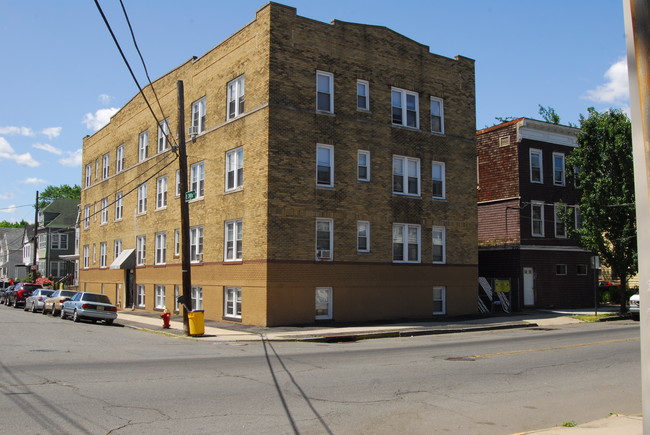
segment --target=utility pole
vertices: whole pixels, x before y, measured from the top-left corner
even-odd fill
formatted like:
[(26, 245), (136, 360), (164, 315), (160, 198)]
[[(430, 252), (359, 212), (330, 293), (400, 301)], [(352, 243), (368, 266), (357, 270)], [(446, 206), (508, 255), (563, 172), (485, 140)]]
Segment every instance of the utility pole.
[(183, 324), (187, 335), (189, 335), (189, 331), (188, 312), (191, 308), (191, 272), (190, 255), (189, 206), (186, 197), (188, 180), (187, 167), (187, 160), (185, 136), (184, 103), (184, 92), (183, 81), (177, 80), (178, 104), (178, 138), (180, 190), (181, 237), (182, 287), (182, 293), (181, 298), (183, 306)]
[(38, 239), (38, 229), (39, 207), (39, 192), (36, 190), (35, 214), (34, 233), (34, 246), (32, 272), (32, 282), (36, 282), (37, 264)]

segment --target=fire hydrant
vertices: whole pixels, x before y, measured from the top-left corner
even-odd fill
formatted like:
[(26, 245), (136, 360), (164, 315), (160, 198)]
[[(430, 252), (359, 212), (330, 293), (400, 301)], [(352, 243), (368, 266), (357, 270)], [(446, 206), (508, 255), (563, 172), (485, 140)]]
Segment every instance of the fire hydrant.
[(163, 312), (160, 316), (163, 320), (163, 328), (169, 329), (170, 327), (170, 321), (171, 313), (165, 308)]

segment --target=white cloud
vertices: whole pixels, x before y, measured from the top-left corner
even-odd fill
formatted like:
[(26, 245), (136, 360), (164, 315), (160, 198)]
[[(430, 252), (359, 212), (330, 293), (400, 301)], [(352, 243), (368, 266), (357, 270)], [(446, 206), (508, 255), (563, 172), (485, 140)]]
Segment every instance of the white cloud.
[(0, 159), (4, 159), (13, 160), (20, 165), (35, 167), (40, 166), (39, 162), (33, 159), (30, 153), (18, 154), (14, 150), (6, 139), (0, 137)]
[(35, 147), (33, 148), (39, 149), (53, 154), (60, 155), (64, 153), (59, 149), (49, 144), (37, 143), (31, 146)]
[(82, 159), (82, 149), (78, 149), (73, 152), (67, 152), (68, 156), (60, 159), (58, 161), (61, 165), (71, 167), (80, 167)]
[(0, 209), (2, 212), (10, 214), (14, 214), (17, 212), (17, 208), (16, 205), (12, 204), (13, 205), (10, 205), (5, 208)]
[(34, 177), (31, 177), (24, 180), (20, 181), (21, 183), (26, 184), (46, 184), (47, 182), (46, 180)]
[(106, 94), (100, 94), (98, 98), (99, 101), (104, 105), (109, 105), (112, 99), (112, 97)]
[(94, 113), (88, 113), (84, 115), (83, 122), (88, 129), (95, 131), (97, 131), (110, 122), (110, 118), (120, 109), (116, 108), (107, 108), (105, 109), (100, 109)]
[(0, 194), (0, 200), (7, 200), (12, 199), (14, 198), (14, 194), (12, 192), (8, 192), (10, 193)]
[(50, 127), (42, 130), (41, 133), (48, 137), (50, 139), (60, 136), (62, 129), (62, 127)]
[(629, 99), (629, 90), (627, 66), (626, 58), (622, 58), (607, 69), (604, 75), (607, 81), (606, 83), (597, 87), (596, 89), (588, 90), (584, 96), (584, 98), (598, 103), (617, 104), (621, 105), (627, 103)]
[(13, 135), (30, 136), (34, 136), (34, 133), (32, 129), (27, 127), (7, 126), (5, 127), (0, 127), (0, 135)]

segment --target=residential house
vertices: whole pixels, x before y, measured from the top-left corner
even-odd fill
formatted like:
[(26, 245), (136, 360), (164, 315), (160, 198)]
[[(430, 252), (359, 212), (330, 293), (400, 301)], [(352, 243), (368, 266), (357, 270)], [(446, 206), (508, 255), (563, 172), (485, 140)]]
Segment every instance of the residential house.
[(18, 270), (16, 267), (22, 264), (22, 237), (24, 232), (24, 228), (0, 228), (0, 281), (7, 281), (24, 277), (23, 273), (24, 269), (19, 267)]
[[(429, 48), (384, 27), (337, 21), (328, 24), (298, 16), (294, 8), (270, 2), (259, 10), (254, 20), (201, 57), (194, 57), (157, 80), (143, 92), (152, 102), (154, 88), (164, 112), (154, 119), (141, 94), (135, 96), (99, 131), (83, 140), (80, 289), (102, 292), (124, 307), (147, 310), (179, 309), (177, 298), (181, 292), (181, 237), (190, 237), (192, 309), (203, 309), (206, 318), (259, 325), (306, 324), (321, 321), (362, 321), (469, 314), (476, 312), (477, 248), (474, 61), (460, 56), (452, 59), (430, 53)], [(180, 234), (180, 169), (174, 147), (178, 144), (177, 81), (183, 81), (187, 142), (190, 225), (189, 234)]]

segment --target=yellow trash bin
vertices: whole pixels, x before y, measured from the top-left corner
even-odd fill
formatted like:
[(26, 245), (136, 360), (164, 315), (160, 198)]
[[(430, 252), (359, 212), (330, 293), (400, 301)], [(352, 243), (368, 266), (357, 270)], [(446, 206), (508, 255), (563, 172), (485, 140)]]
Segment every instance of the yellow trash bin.
[(203, 335), (205, 331), (204, 324), (204, 310), (197, 310), (195, 311), (188, 312), (188, 317), (189, 335)]

